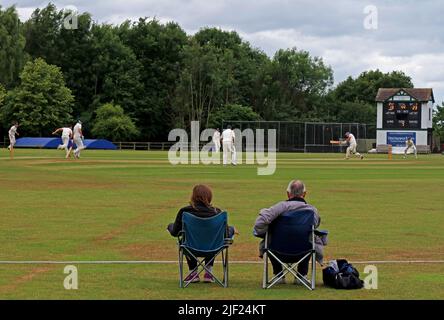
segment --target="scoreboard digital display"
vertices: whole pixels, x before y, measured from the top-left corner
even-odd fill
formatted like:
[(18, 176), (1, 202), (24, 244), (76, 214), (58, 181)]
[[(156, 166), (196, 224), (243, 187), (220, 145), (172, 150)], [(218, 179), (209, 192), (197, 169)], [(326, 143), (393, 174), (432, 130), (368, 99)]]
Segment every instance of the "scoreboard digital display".
[(387, 102), (383, 104), (383, 129), (421, 129), (421, 104), (417, 102)]

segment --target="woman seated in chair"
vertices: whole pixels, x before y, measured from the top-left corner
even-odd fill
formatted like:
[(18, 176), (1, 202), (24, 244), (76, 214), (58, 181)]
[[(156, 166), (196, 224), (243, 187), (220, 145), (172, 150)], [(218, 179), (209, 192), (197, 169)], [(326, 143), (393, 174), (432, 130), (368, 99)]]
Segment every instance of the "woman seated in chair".
[[(220, 208), (213, 207), (211, 203), (212, 199), (212, 191), (207, 185), (196, 185), (193, 189), (190, 205), (180, 209), (176, 217), (175, 222), (168, 225), (168, 230), (172, 236), (177, 237), (182, 229), (182, 217), (184, 212), (189, 213), (201, 218), (207, 218), (215, 216), (222, 212)], [(193, 258), (186, 256), (188, 266), (190, 271), (194, 270), (197, 266), (197, 261)], [(229, 239), (238, 231), (233, 227), (231, 226), (227, 228), (226, 234)], [(201, 280), (196, 275), (197, 271), (189, 275), (185, 280), (186, 282), (193, 278), (192, 282), (198, 282)], [(214, 282), (212, 275), (205, 271), (204, 282)], [(215, 260), (211, 261), (213, 257), (208, 257), (204, 260), (207, 265), (209, 261), (209, 269), (211, 269)]]

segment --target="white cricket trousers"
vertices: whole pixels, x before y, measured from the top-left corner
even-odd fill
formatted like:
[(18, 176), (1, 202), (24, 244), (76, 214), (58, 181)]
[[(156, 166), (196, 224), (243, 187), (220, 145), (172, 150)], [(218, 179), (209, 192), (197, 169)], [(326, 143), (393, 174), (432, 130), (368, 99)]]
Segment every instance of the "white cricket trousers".
[(16, 140), (15, 135), (9, 135), (10, 144), (8, 148), (10, 149), (10, 148), (14, 147), (15, 143), (16, 145)]
[(79, 137), (75, 137), (74, 140), (74, 142), (77, 147), (74, 151), (74, 155), (75, 154), (78, 156), (80, 156), (80, 151), (84, 149), (85, 149), (85, 147), (81, 138)]
[(347, 148), (346, 153), (346, 157), (347, 159), (350, 158), (351, 154), (353, 154), (357, 156), (357, 157), (361, 157), (361, 154), (356, 151), (357, 146), (356, 144), (352, 144)]
[(230, 152), (231, 156), (231, 163), (235, 165), (236, 165), (237, 160), (236, 159), (236, 152), (235, 147), (232, 142), (223, 142), (223, 164), (226, 165), (228, 164), (228, 155)]
[(405, 157), (411, 148), (412, 149), (414, 154), (415, 154), (416, 158), (417, 156), (417, 150), (415, 146), (410, 146), (406, 148), (404, 152)]
[(215, 147), (214, 151), (215, 153), (219, 153), (220, 152), (220, 148), (221, 146), (220, 141), (214, 141), (214, 149)]
[(68, 148), (69, 140), (69, 136), (62, 136), (62, 139), (61, 137), (63, 144), (61, 145), (59, 145), (58, 149), (63, 149), (67, 150)]

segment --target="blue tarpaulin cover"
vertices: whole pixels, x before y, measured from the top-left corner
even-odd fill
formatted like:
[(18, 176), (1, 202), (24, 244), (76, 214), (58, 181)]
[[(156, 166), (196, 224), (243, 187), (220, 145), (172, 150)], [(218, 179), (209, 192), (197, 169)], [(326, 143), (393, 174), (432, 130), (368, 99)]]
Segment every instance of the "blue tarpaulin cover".
[[(18, 148), (39, 148), (56, 149), (62, 142), (62, 138), (33, 138), (25, 137), (23, 138), (17, 139), (15, 147)], [(87, 149), (115, 150), (118, 148), (114, 144), (107, 140), (101, 139), (85, 139), (84, 144)]]

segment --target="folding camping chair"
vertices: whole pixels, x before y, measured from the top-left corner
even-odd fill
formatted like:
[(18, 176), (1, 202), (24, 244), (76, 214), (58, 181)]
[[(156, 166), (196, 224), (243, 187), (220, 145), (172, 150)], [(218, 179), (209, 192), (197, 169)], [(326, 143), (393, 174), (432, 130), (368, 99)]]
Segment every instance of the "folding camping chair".
[[(182, 218), (183, 223), (182, 230), (178, 237), (179, 255), (179, 265), (180, 287), (183, 288), (187, 287), (192, 281), (196, 277), (205, 270), (207, 272), (212, 275), (216, 282), (225, 288), (228, 287), (228, 247), (233, 243), (233, 238), (226, 238), (227, 222), (227, 213), (223, 212), (215, 216), (208, 218), (201, 218), (185, 212)], [(191, 270), (185, 279), (193, 273), (198, 271), (199, 267), (202, 266), (202, 268), (190, 281), (185, 281), (183, 275), (183, 266), (184, 254), (191, 258), (196, 259), (197, 265), (195, 269)], [(209, 264), (214, 261), (220, 253), (222, 257), (223, 273), (223, 280), (221, 281), (215, 276), (209, 268)], [(205, 264), (204, 259), (207, 257), (212, 257), (208, 264)]]
[[(263, 289), (270, 288), (281, 280), (286, 274), (290, 273), (306, 287), (311, 290), (315, 289), (316, 264), (314, 214), (313, 210), (303, 210), (305, 211), (289, 212), (284, 214), (279, 217), (271, 224), (265, 238), (264, 259)], [(277, 260), (283, 267), (282, 271), (269, 280), (268, 263), (270, 256)], [(309, 280), (295, 269), (307, 258), (311, 260), (311, 280)]]

